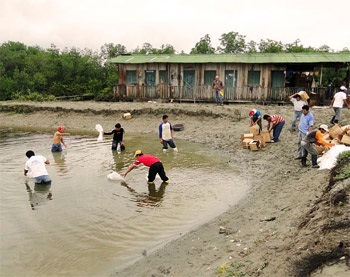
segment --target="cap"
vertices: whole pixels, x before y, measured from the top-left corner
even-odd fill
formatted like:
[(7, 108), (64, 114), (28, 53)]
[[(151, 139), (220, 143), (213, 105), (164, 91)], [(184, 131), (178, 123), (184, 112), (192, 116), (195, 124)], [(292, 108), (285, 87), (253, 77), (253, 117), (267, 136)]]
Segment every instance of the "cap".
[(62, 132), (66, 129), (62, 126), (58, 126), (57, 130), (58, 128), (58, 131)]
[(249, 114), (250, 117), (254, 115), (255, 114), (255, 110), (254, 109), (250, 111)]
[(343, 90), (347, 90), (348, 89), (344, 86), (342, 86), (341, 85), (340, 90), (345, 91)]
[(329, 132), (328, 126), (324, 124), (322, 124), (322, 126), (321, 124), (319, 128), (323, 129), (327, 132)]
[(135, 157), (138, 155), (142, 154), (142, 151), (140, 150), (136, 150), (134, 156)]

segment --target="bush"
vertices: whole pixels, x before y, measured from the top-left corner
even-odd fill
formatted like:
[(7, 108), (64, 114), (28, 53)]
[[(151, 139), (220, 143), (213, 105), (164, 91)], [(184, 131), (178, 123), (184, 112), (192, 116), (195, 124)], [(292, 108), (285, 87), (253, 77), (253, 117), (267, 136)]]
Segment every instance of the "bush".
[(114, 95), (112, 89), (108, 88), (105, 88), (96, 95), (95, 98), (96, 101), (113, 101), (114, 97)]
[(56, 97), (55, 96), (51, 94), (47, 95), (43, 95), (38, 92), (29, 92), (29, 94), (25, 95), (22, 94), (18, 92), (14, 94), (13, 95), (13, 99), (20, 101), (35, 101), (39, 102), (48, 101), (55, 101), (56, 99)]

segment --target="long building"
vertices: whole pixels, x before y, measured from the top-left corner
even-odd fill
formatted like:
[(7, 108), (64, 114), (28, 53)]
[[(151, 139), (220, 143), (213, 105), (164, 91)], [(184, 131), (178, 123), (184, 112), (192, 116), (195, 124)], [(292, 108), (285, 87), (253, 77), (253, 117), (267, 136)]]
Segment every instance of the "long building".
[[(298, 91), (303, 90), (320, 97), (325, 91), (318, 84), (322, 83), (323, 73), (323, 68), (331, 68), (337, 72), (342, 68), (347, 68), (349, 72), (350, 60), (350, 53), (334, 53), (314, 52), (312, 53), (265, 53), (243, 54), (218, 54), (196, 55), (179, 54), (169, 55), (122, 55), (112, 58), (109, 62), (117, 64), (118, 72), (118, 83), (113, 90), (115, 98), (121, 100), (144, 100), (161, 99), (167, 101), (187, 101), (198, 102), (213, 101), (212, 83), (217, 74), (224, 83), (224, 102), (255, 101), (284, 101), (290, 95)], [(349, 83), (349, 73), (346, 78)]]

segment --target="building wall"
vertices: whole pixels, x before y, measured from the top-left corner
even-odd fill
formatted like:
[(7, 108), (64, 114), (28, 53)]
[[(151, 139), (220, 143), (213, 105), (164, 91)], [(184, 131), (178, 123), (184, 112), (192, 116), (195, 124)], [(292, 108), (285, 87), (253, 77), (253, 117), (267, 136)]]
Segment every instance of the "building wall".
[[(183, 95), (182, 87), (184, 86), (184, 70), (195, 70), (195, 86), (201, 90), (201, 97), (207, 98), (211, 98), (211, 88), (204, 87), (204, 72), (207, 70), (214, 70), (221, 80), (225, 83), (224, 79), (226, 70), (232, 70), (237, 72), (237, 77), (235, 95), (230, 97), (236, 100), (244, 100), (265, 99), (269, 98), (271, 85), (271, 71), (278, 70), (285, 71), (287, 66), (279, 66), (272, 64), (240, 64), (218, 63), (196, 64), (182, 64), (150, 63), (148, 64), (119, 64), (119, 85), (125, 88), (125, 92), (128, 97), (171, 97), (173, 91), (178, 97)], [(154, 70), (156, 75), (155, 82), (156, 88), (145, 88), (145, 70)], [(260, 83), (252, 88), (248, 86), (248, 74), (249, 70), (260, 71)], [(135, 70), (137, 78), (136, 87), (126, 85), (126, 70)], [(160, 84), (159, 70), (168, 70), (168, 74), (169, 84)], [(209, 90), (203, 94), (206, 89)], [(174, 90), (180, 90), (177, 92)]]

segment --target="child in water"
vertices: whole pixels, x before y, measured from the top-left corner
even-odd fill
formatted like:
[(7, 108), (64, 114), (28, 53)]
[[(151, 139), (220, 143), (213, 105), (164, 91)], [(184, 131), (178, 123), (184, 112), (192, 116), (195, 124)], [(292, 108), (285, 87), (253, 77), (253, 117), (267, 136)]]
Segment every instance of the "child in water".
[(66, 149), (67, 146), (63, 140), (63, 136), (68, 136), (71, 134), (69, 133), (64, 133), (64, 129), (65, 130), (63, 126), (58, 126), (57, 130), (54, 135), (53, 140), (52, 149), (51, 147), (51, 152), (62, 152), (62, 148), (61, 144), (63, 144)]

